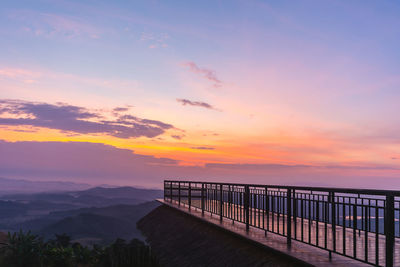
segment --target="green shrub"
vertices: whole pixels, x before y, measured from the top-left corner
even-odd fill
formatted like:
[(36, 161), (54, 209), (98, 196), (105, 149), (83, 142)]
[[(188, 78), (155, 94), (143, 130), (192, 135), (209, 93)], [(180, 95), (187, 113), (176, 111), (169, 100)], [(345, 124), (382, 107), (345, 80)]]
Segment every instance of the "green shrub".
[(81, 267), (85, 266), (90, 267), (154, 267), (159, 266), (156, 258), (153, 254), (151, 248), (139, 240), (135, 239), (128, 243), (124, 240), (118, 239), (109, 246), (103, 247), (96, 245), (92, 248), (85, 247), (78, 243), (70, 243), (71, 238), (67, 234), (56, 235), (56, 239), (44, 242), (42, 238), (29, 232), (25, 233), (21, 231), (17, 233), (8, 233), (8, 242), (4, 244), (0, 249), (0, 266), (19, 267), (24, 267), (28, 266), (33, 267)]

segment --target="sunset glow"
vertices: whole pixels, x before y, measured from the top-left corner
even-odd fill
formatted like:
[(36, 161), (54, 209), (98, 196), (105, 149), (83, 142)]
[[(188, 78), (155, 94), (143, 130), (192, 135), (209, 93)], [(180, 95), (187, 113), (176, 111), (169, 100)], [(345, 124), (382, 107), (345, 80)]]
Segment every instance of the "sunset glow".
[[(391, 185), (400, 188), (400, 5), (392, 2), (354, 1), (306, 1), (302, 3), (289, 1), (210, 1), (165, 3), (161, 1), (127, 2), (100, 1), (95, 5), (79, 1), (37, 1), (34, 6), (28, 1), (5, 1), (0, 9), (1, 54), (0, 69), (0, 145), (15, 152), (14, 162), (0, 149), (2, 176), (83, 181), (94, 184), (107, 183), (156, 186), (165, 176), (227, 180), (245, 178), (249, 181), (296, 184), (308, 182), (338, 186), (389, 187), (386, 181), (396, 181)], [(85, 150), (89, 143), (107, 145), (103, 155), (112, 164), (122, 164), (116, 173), (104, 171), (105, 176), (97, 175), (96, 165), (74, 169), (67, 156), (51, 166), (44, 161), (27, 162), (23, 157), (24, 145), (37, 144), (35, 152), (38, 158), (52, 150), (41, 153), (39, 141), (45, 147), (61, 143), (65, 145), (81, 143), (76, 149), (96, 154), (96, 150)], [(126, 149), (134, 156), (144, 156), (142, 169), (132, 169), (125, 153)], [(52, 176), (53, 166), (58, 166), (66, 175)]]

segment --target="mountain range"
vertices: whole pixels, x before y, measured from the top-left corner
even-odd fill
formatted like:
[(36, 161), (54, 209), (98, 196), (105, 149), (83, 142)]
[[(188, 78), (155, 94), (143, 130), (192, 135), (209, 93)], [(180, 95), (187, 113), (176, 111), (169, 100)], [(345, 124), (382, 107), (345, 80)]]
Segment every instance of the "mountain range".
[(136, 228), (136, 222), (159, 204), (153, 200), (163, 197), (163, 190), (145, 189), (130, 187), (116, 187), (112, 188), (96, 187), (83, 190), (69, 191), (59, 191), (32, 193), (22, 193), (4, 194), (0, 196), (0, 231), (6, 232), (10, 231), (29, 230), (46, 238), (54, 238), (54, 234), (69, 234), (71, 238), (84, 244), (103, 243), (110, 242), (117, 238), (122, 238), (128, 240), (135, 238), (142, 239), (140, 232)]

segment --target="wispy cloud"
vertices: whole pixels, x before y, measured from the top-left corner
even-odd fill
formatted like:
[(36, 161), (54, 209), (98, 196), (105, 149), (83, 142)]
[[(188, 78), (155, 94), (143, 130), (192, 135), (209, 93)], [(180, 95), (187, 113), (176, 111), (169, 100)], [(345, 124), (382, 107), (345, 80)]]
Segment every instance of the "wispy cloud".
[[(27, 93), (36, 99), (40, 93), (45, 93), (46, 99), (48, 95), (57, 91), (58, 99), (66, 91), (75, 90), (79, 93), (86, 93), (82, 88), (89, 89), (94, 88), (102, 90), (111, 91), (114, 93), (117, 91), (121, 94), (126, 94), (135, 90), (142, 90), (140, 82), (136, 80), (112, 78), (97, 76), (89, 76), (56, 71), (36, 66), (32, 66), (28, 68), (24, 68), (11, 66), (0, 66), (0, 78), (1, 86), (11, 88), (7, 90), (16, 92), (28, 85), (32, 85), (32, 89)], [(27, 97), (26, 91), (22, 90), (23, 94), (19, 94), (15, 98), (23, 98)], [(127, 105), (120, 108), (131, 108), (132, 106)], [(11, 89), (16, 86), (17, 89)]]
[(171, 137), (175, 139), (180, 140), (185, 136), (181, 135), (171, 135)]
[(195, 106), (210, 109), (216, 110), (220, 111), (219, 110), (210, 104), (209, 104), (205, 102), (196, 101), (192, 101), (187, 99), (176, 99), (177, 101), (178, 102), (185, 106), (186, 105)]
[(200, 75), (206, 79), (212, 82), (213, 82), (213, 86), (217, 88), (222, 86), (222, 82), (221, 81), (217, 76), (215, 71), (205, 68), (201, 68), (195, 63), (191, 61), (189, 62), (185, 62), (183, 65), (187, 68), (192, 72), (196, 74)]
[(6, 68), (0, 68), (0, 80), (5, 79), (18, 80), (24, 83), (29, 84), (37, 82), (37, 79), (41, 77), (41, 73), (25, 69), (5, 67)]
[(103, 114), (89, 110), (83, 107), (74, 106), (62, 103), (53, 104), (15, 100), (0, 100), (0, 124), (16, 126), (24, 125), (54, 129), (81, 134), (104, 134), (120, 138), (136, 138), (142, 136), (152, 138), (161, 135), (167, 130), (173, 128), (173, 125), (155, 120), (143, 119), (130, 115), (119, 115), (111, 120), (105, 119)]
[(269, 170), (292, 169), (311, 169), (342, 170), (400, 170), (399, 168), (393, 166), (385, 165), (367, 165), (363, 166), (361, 165), (306, 165), (300, 164), (296, 165), (280, 164), (256, 164), (226, 163), (206, 163), (205, 166), (207, 168), (212, 168), (240, 170)]
[(112, 110), (117, 113), (121, 112), (125, 112), (129, 110), (129, 107), (117, 107)]
[(213, 147), (199, 146), (194, 146), (196, 147), (191, 147), (191, 149), (204, 150), (215, 150), (215, 148)]
[(140, 42), (141, 41), (148, 43), (148, 47), (152, 49), (161, 47), (164, 48), (168, 47), (167, 40), (170, 38), (168, 34), (164, 33), (160, 34), (155, 34), (151, 33), (143, 32), (140, 38)]
[(78, 37), (82, 37), (94, 39), (98, 39), (102, 32), (96, 27), (88, 23), (81, 18), (51, 13), (46, 13), (23, 10), (19, 10), (11, 14), (10, 18), (21, 22), (22, 29), (26, 32), (36, 36), (51, 37), (58, 36), (70, 39)]

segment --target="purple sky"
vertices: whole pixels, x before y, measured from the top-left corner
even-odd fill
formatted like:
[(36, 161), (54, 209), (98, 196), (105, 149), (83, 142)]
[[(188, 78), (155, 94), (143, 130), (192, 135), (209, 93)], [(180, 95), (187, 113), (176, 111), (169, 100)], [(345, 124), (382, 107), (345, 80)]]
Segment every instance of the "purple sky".
[(400, 189), (400, 57), (400, 3), (393, 1), (310, 1), (167, 1), (64, 1), (58, 0), (6, 1), (0, 6), (0, 129), (0, 176), (38, 180), (63, 180), (97, 184), (116, 184), (159, 186), (165, 178), (200, 179), (268, 183), (392, 188)]

